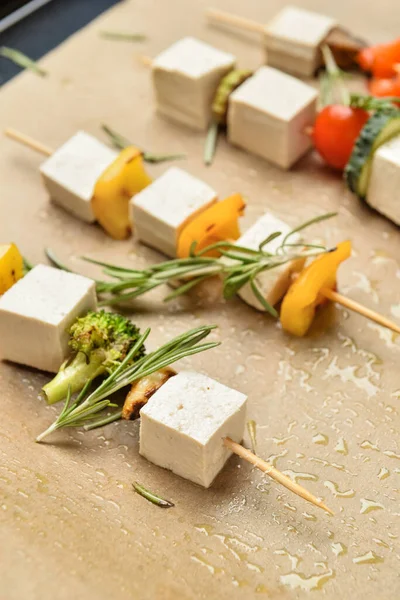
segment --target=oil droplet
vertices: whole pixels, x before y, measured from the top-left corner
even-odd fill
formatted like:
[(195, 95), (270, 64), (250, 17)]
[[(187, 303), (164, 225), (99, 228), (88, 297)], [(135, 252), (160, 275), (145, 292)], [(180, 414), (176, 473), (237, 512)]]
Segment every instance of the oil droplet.
[(332, 548), (332, 552), (336, 555), (334, 556), (339, 556), (347, 554), (347, 547), (343, 544), (339, 542), (337, 543), (332, 543), (331, 548)]
[(274, 455), (269, 456), (266, 460), (268, 462), (274, 466), (276, 466), (276, 461), (280, 458), (286, 456), (286, 455), (288, 451), (287, 449), (284, 449), (281, 453)]
[(395, 452), (391, 451), (385, 451), (382, 453), (391, 458), (393, 458), (399, 460), (400, 460), (400, 454), (396, 454)]
[(313, 443), (316, 444), (323, 445), (327, 445), (329, 440), (327, 436), (323, 434), (319, 433), (315, 435), (314, 435), (312, 439)]
[(213, 534), (214, 528), (212, 525), (206, 524), (195, 524), (194, 526), (196, 530), (200, 532), (206, 534), (204, 535), (209, 536)]
[(346, 442), (343, 437), (340, 437), (335, 447), (334, 448), (335, 451), (343, 455), (348, 455), (348, 447)]
[(368, 449), (376, 451), (380, 451), (379, 447), (368, 440), (364, 440), (360, 445), (360, 447), (364, 449)]
[(378, 538), (373, 538), (373, 541), (379, 546), (390, 549), (390, 547), (387, 543), (382, 540)]
[(380, 510), (386, 508), (381, 504), (372, 500), (362, 498), (361, 501), (361, 508), (360, 513), (363, 514), (367, 514), (375, 510)]
[(370, 551), (365, 554), (354, 558), (353, 559), (353, 563), (358, 564), (375, 564), (383, 562), (383, 558), (377, 555), (372, 551)]
[(313, 521), (317, 521), (317, 517), (315, 515), (305, 512), (302, 513), (306, 520)]
[(390, 476), (390, 472), (387, 468), (383, 467), (382, 467), (379, 472), (378, 475), (378, 479), (383, 480)]
[(355, 495), (355, 491), (354, 489), (350, 489), (346, 491), (339, 491), (338, 486), (337, 484), (331, 481), (328, 480), (324, 482), (324, 486), (328, 488), (332, 493), (335, 497), (346, 498), (353, 498)]
[(285, 548), (278, 550), (274, 551), (274, 554), (277, 555), (285, 556), (289, 559), (291, 563), (291, 567), (293, 570), (297, 569), (298, 564), (300, 563), (302, 559), (296, 555), (294, 555), (290, 554)]
[(255, 589), (255, 592), (261, 594), (269, 594), (269, 590), (266, 586), (262, 584), (258, 584)]
[(282, 445), (284, 444), (291, 439), (292, 439), (296, 436), (292, 435), (290, 435), (288, 436), (279, 438), (277, 437), (273, 437), (272, 440), (276, 445)]
[(191, 557), (192, 561), (193, 561), (207, 568), (207, 569), (210, 573), (214, 575), (215, 574), (222, 573), (223, 571), (221, 568), (213, 566), (212, 564), (207, 561), (202, 557), (201, 557), (197, 554), (192, 554)]
[(335, 572), (333, 570), (329, 570), (326, 572), (321, 574), (317, 574), (307, 577), (303, 574), (294, 573), (290, 573), (282, 576), (280, 578), (281, 583), (293, 589), (297, 589), (299, 588), (305, 591), (319, 590), (331, 579), (335, 576)]
[(292, 470), (287, 470), (283, 471), (283, 473), (288, 476), (291, 480), (297, 483), (298, 480), (302, 480), (317, 481), (318, 477), (315, 475), (308, 473), (297, 472)]

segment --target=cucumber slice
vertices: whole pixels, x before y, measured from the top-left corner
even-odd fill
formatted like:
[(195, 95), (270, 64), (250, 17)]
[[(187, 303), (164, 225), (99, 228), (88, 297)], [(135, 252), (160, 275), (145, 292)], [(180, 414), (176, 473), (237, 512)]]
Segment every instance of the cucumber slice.
[(356, 142), (354, 148), (344, 172), (344, 178), (349, 189), (362, 199), (366, 197), (374, 153), (379, 147), (394, 137), (400, 134), (400, 110), (393, 110), (387, 111), (377, 111), (372, 115), (362, 129)]

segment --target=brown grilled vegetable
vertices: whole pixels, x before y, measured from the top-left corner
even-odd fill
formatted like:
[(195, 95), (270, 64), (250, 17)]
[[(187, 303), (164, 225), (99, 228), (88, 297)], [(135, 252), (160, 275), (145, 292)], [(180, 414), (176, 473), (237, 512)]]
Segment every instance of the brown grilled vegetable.
[(355, 36), (347, 30), (340, 27), (335, 27), (328, 35), (325, 42), (332, 52), (336, 63), (340, 68), (346, 70), (359, 68), (356, 58), (357, 59), (358, 52), (368, 45), (366, 41)]
[(125, 400), (122, 412), (122, 418), (128, 420), (133, 420), (139, 418), (140, 409), (144, 406), (152, 395), (170, 378), (177, 374), (172, 368), (166, 367), (155, 372), (141, 379), (137, 382), (133, 384)]

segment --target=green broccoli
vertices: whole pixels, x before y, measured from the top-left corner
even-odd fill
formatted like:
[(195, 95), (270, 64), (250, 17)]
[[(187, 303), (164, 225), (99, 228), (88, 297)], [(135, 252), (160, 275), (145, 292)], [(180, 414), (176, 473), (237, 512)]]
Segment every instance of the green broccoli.
[[(96, 312), (91, 311), (84, 316), (76, 319), (68, 331), (70, 337), (69, 344), (73, 353), (71, 357), (64, 362), (56, 376), (42, 388), (49, 405), (58, 402), (66, 398), (69, 388), (72, 394), (81, 391), (87, 382), (92, 380), (99, 376), (111, 374), (121, 363), (140, 336), (140, 330), (128, 319), (121, 315), (103, 311)], [(143, 346), (134, 358), (135, 362), (145, 354), (145, 347)]]

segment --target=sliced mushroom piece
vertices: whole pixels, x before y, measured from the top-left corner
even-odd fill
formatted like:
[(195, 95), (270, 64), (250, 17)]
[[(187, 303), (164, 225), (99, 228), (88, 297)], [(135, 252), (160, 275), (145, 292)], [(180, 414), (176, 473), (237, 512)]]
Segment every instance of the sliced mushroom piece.
[(139, 418), (140, 409), (147, 403), (149, 398), (170, 378), (177, 374), (172, 368), (166, 367), (155, 372), (141, 379), (133, 384), (125, 400), (122, 412), (122, 418), (128, 420), (133, 420)]

